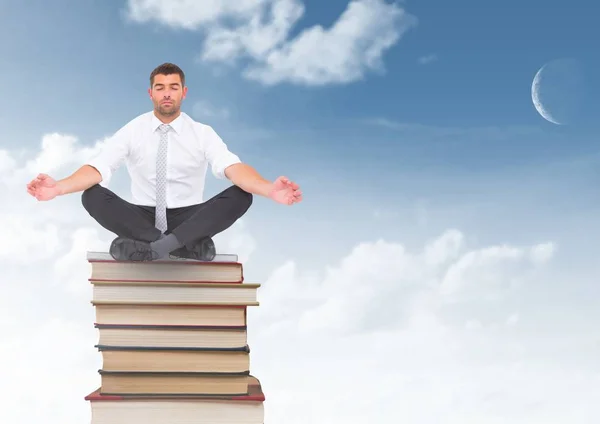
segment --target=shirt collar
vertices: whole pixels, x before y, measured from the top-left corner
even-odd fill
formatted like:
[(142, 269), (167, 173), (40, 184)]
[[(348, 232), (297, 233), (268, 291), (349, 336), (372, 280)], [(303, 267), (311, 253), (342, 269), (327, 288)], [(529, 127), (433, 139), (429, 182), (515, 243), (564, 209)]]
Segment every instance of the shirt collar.
[[(169, 123), (169, 124), (175, 132), (180, 134), (181, 132), (182, 127), (183, 123), (183, 112), (181, 112), (179, 116), (176, 119)], [(153, 132), (157, 130), (159, 126), (163, 124), (156, 116), (153, 111), (152, 113), (151, 126)]]

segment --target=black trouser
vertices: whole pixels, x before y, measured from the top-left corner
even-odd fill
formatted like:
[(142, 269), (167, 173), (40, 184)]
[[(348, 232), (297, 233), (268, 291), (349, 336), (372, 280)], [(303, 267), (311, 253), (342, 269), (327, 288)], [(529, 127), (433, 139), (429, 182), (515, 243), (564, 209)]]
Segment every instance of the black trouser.
[[(198, 241), (206, 237), (212, 237), (228, 228), (246, 212), (252, 204), (253, 196), (234, 185), (201, 204), (177, 208), (167, 209), (167, 216), (168, 228), (165, 233), (173, 233), (179, 241), (189, 249)], [(88, 212), (101, 226), (119, 236), (151, 242), (156, 240), (161, 236), (161, 231), (155, 227), (155, 207), (135, 205), (126, 201), (107, 188), (97, 184), (82, 192), (82, 204)]]

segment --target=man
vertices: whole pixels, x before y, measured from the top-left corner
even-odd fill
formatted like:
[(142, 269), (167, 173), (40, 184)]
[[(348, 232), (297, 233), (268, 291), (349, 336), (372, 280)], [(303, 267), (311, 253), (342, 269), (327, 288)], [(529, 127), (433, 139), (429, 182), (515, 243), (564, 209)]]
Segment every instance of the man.
[[(161, 259), (170, 256), (209, 261), (213, 259), (216, 253), (212, 237), (228, 228), (246, 212), (252, 203), (253, 195), (262, 195), (286, 206), (302, 201), (302, 194), (297, 184), (281, 176), (273, 182), (266, 181), (250, 166), (241, 162), (238, 156), (229, 151), (226, 145), (211, 127), (197, 122), (179, 109), (187, 94), (184, 72), (175, 64), (166, 63), (159, 66), (151, 73), (148, 93), (155, 109), (136, 117), (116, 132), (108, 141), (99, 154), (68, 177), (57, 181), (45, 174), (41, 174), (27, 185), (27, 192), (40, 201), (51, 200), (57, 196), (82, 191), (82, 205), (100, 225), (117, 235), (110, 247), (110, 254), (117, 260), (145, 261)], [(107, 182), (121, 162), (125, 162), (131, 179), (132, 203), (126, 201), (99, 183)], [(209, 164), (215, 177), (229, 180), (234, 184), (207, 201), (203, 199), (205, 176)]]

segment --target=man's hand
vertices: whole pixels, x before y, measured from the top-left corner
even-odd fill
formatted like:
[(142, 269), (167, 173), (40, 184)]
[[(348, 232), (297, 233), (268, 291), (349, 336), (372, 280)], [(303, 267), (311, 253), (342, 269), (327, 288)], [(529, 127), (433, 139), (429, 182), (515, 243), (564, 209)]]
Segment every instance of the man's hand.
[(277, 202), (282, 204), (289, 205), (300, 202), (302, 199), (302, 194), (299, 188), (298, 184), (290, 181), (287, 177), (282, 176), (274, 180), (273, 187), (268, 196), (268, 197)]
[(243, 190), (250, 193), (267, 197), (281, 204), (290, 205), (302, 201), (302, 194), (297, 184), (292, 182), (286, 177), (282, 176), (271, 182), (265, 179), (252, 167), (246, 164), (241, 163), (237, 163), (226, 168), (225, 173), (226, 177)]
[(93, 166), (87, 165), (83, 165), (78, 170), (68, 177), (58, 181), (54, 179), (46, 174), (40, 174), (27, 185), (27, 192), (38, 200), (43, 201), (54, 199), (55, 197), (65, 195), (71, 193), (83, 191), (92, 186), (98, 184), (102, 181), (102, 176)]
[(34, 197), (39, 201), (47, 201), (53, 199), (61, 194), (60, 189), (57, 184), (55, 180), (51, 177), (45, 174), (39, 174), (36, 178), (31, 181), (27, 186), (27, 192)]

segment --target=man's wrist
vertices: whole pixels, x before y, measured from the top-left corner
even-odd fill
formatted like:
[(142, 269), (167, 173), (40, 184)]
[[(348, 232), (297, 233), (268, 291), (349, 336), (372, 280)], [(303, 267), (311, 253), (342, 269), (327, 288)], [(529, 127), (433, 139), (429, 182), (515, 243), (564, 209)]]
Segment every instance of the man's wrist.
[(265, 197), (271, 197), (272, 192), (273, 194), (273, 189), (275, 186), (271, 181), (263, 180), (261, 184), (259, 186), (259, 194), (263, 195)]
[(66, 191), (63, 180), (61, 180), (56, 182), (57, 195), (60, 196), (64, 195)]

